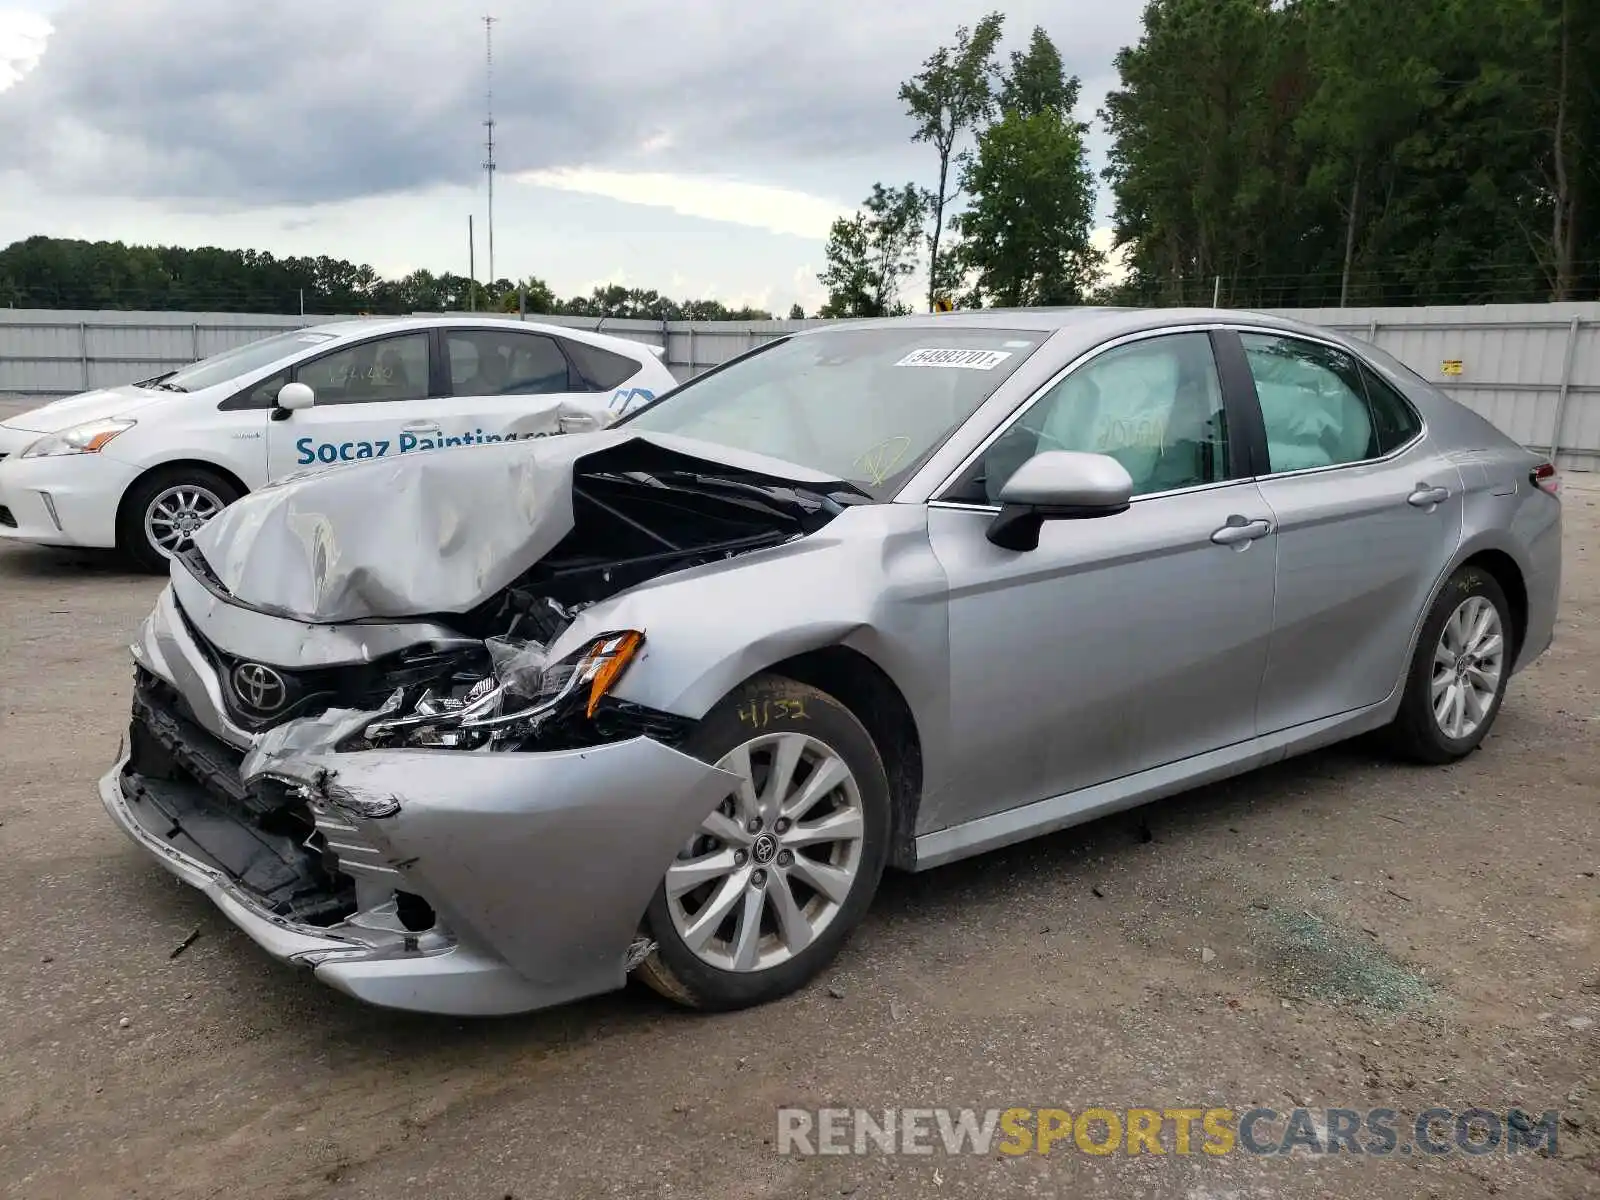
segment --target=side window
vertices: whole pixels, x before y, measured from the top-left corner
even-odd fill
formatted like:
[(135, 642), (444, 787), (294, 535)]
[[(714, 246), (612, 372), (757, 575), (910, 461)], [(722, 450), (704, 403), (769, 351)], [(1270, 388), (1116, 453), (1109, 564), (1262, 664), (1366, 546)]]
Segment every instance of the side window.
[(299, 366), (296, 372), (296, 381), (309, 385), (315, 391), (317, 405), (416, 400), (429, 396), (429, 337), (425, 332), (372, 340), (345, 347)]
[(445, 343), (453, 396), (490, 396), (564, 393), (570, 391), (568, 362), (554, 339), (544, 335), (510, 331), (464, 329), (445, 331)]
[(1276, 473), (1352, 463), (1379, 455), (1378, 437), (1367, 402), (1361, 369), (1352, 357), (1332, 347), (1295, 338), (1255, 333), (1240, 333), (1241, 340), (1255, 384), (1265, 427), (1270, 472)]
[(619, 386), (639, 372), (640, 364), (633, 359), (584, 343), (562, 338), (563, 346), (585, 382), (588, 390), (605, 391)]
[(1153, 337), (1113, 348), (1087, 362), (1043, 394), (984, 453), (949, 498), (994, 503), (1009, 476), (1033, 455), (1053, 449), (1109, 454), (1123, 464), (1134, 481), (1134, 495), (1155, 493), (1224, 480), (1232, 476), (1221, 388), (1208, 336), (1202, 332)]
[(276, 373), (230, 396), (219, 405), (219, 411), (230, 411), (270, 409), (275, 406), (277, 393), (289, 380), (288, 369)]
[(1363, 364), (1361, 372), (1377, 437), (1377, 454), (1387, 454), (1413, 439), (1421, 431), (1421, 421), (1413, 408), (1396, 390)]

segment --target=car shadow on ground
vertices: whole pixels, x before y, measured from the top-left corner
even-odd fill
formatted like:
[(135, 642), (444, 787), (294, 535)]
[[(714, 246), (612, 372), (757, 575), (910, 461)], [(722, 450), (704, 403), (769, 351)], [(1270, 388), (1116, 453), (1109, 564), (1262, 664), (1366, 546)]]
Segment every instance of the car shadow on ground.
[(0, 547), (0, 573), (19, 579), (71, 582), (86, 577), (100, 579), (121, 575), (133, 580), (154, 579), (158, 577), (142, 573), (117, 551), (96, 549), (44, 547), (29, 545), (9, 545)]

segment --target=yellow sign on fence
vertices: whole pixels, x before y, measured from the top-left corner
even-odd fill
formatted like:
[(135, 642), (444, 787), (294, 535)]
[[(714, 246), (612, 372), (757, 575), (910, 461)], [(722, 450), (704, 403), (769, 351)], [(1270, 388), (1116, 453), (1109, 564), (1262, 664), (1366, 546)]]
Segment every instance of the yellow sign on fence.
[(1463, 360), (1444, 360), (1441, 364), (1441, 374), (1448, 376), (1460, 376), (1463, 372)]

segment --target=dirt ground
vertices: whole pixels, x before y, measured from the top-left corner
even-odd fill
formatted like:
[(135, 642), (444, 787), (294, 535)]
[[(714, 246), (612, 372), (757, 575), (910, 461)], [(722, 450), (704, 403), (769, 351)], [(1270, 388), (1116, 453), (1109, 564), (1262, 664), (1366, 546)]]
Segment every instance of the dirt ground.
[[(1365, 743), (1337, 748), (1086, 827), (916, 877), (889, 877), (866, 924), (825, 978), (790, 1001), (727, 1017), (684, 1016), (637, 989), (529, 1017), (473, 1022), (403, 1016), (361, 1006), (271, 962), (197, 895), (165, 874), (109, 824), (92, 790), (125, 729), (131, 675), (125, 644), (159, 588), (106, 557), (0, 547), (0, 911), (6, 957), (0, 996), (0, 1192), (9, 1197), (458, 1197), (488, 1200), (550, 1196), (754, 1197), (1056, 1195), (1238, 1200), (1315, 1197), (1571, 1197), (1600, 1194), (1600, 672), (1600, 487), (1567, 477), (1565, 598), (1555, 648), (1515, 682), (1483, 751), (1446, 770), (1396, 767)], [(1399, 1110), (1401, 1132), (1425, 1108), (1561, 1111), (1557, 1154), (1330, 1155), (1087, 1155), (1065, 1140), (1051, 1154), (782, 1156), (777, 1150), (778, 1107), (1274, 1107), (1301, 1106)]]

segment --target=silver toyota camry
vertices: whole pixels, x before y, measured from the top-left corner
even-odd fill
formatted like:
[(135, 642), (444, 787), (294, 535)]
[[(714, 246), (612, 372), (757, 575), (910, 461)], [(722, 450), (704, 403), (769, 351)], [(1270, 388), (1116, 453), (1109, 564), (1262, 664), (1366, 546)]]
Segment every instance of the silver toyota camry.
[(961, 314), (828, 326), (785, 337), (683, 385), (609, 430), (342, 466), (245, 495), (199, 532), (137, 636), (131, 737), (99, 789), (111, 817), (164, 866), (206, 894), (267, 952), (373, 1004), (458, 1015), (525, 1011), (622, 986), (630, 972), (684, 1005), (724, 1010), (781, 997), (817, 975), (864, 916), (885, 868), (921, 871), (1379, 728), (1410, 758), (1444, 764), (1478, 748), (1493, 724), (1510, 678), (1551, 643), (1561, 567), (1556, 471), (1378, 350), (1311, 327), (1233, 311), (1074, 310)]

